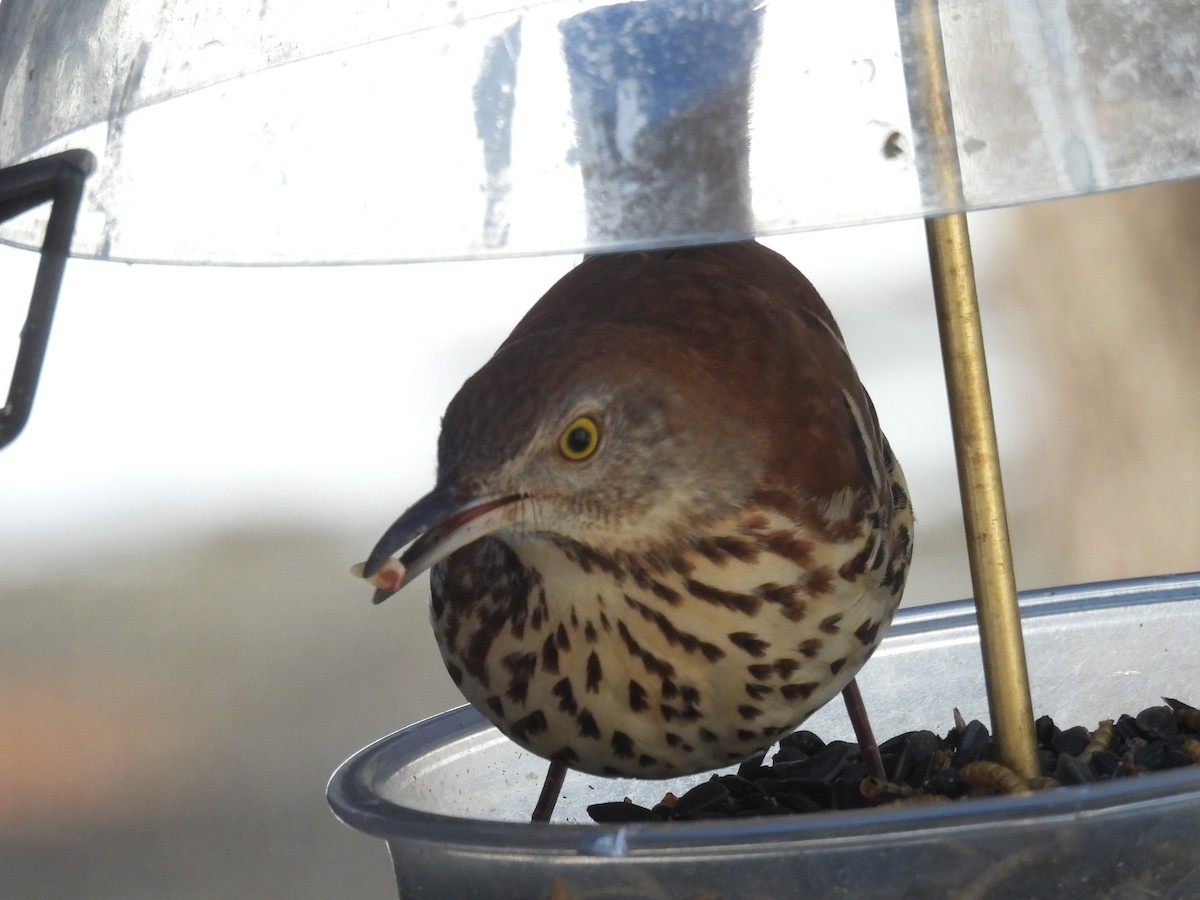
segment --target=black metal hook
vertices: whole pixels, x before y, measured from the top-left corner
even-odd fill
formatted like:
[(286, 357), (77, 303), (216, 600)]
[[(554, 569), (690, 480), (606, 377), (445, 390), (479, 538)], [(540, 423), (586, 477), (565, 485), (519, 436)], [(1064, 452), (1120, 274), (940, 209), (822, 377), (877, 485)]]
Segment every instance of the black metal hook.
[(0, 412), (0, 450), (12, 442), (27, 423), (43, 363), (51, 325), (86, 178), (95, 168), (95, 157), (87, 150), (70, 150), (0, 170), (0, 223), (49, 201), (51, 207), (26, 320), (22, 332), (5, 405)]

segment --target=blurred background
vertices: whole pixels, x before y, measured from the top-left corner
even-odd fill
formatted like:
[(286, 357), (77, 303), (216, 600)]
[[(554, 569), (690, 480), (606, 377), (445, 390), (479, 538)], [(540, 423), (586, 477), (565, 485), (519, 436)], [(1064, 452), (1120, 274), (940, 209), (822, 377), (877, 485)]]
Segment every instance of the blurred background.
[[(424, 582), (377, 608), (349, 571), (397, 514), (432, 482), (438, 416), (462, 379), (483, 362), (527, 307), (576, 260), (561, 256), (458, 264), (267, 270), (156, 267), (74, 260), (69, 265), (37, 404), (26, 431), (0, 459), (0, 897), (389, 897), (395, 890), (383, 844), (337, 823), (323, 800), (324, 781), (344, 758), (376, 738), (461, 701), (441, 665), (428, 624)], [(1200, 482), (1195, 463), (1200, 357), (1194, 351), (1200, 307), (1200, 184), (1194, 181), (971, 216), (1020, 588), (1196, 569)], [(918, 516), (916, 554), (905, 604), (965, 598), (970, 592), (922, 225), (906, 222), (767, 240), (809, 274), (836, 314), (909, 480)], [(6, 349), (13, 350), (34, 255), (5, 248), (1, 254)], [(950, 710), (913, 727), (948, 728)]]

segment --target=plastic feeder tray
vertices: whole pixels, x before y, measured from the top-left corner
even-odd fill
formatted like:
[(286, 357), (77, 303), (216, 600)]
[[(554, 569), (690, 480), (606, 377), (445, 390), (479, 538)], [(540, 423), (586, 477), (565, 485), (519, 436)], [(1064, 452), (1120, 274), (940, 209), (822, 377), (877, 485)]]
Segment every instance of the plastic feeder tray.
[[(552, 825), (530, 825), (527, 820), (545, 772), (545, 762), (519, 749), (467, 706), (410, 726), (363, 749), (333, 774), (328, 800), (343, 822), (388, 842), (401, 897), (571, 898), (894, 897), (1194, 897), (1200, 868), (1200, 766), (1024, 795), (809, 815), (619, 826), (590, 824), (587, 805), (626, 797), (649, 807), (668, 789), (680, 794), (706, 776), (656, 782), (569, 775)], [(1036, 713), (1052, 715), (1062, 727), (1095, 723), (1160, 703), (1164, 695), (1195, 702), (1200, 680), (1196, 635), (1200, 633), (1200, 574), (1106, 583), (1023, 594), (1021, 602)], [(968, 718), (987, 718), (973, 603), (966, 601), (903, 609), (859, 680), (880, 739), (910, 730), (949, 731), (955, 706)], [(833, 703), (804, 725), (827, 738), (851, 738), (841, 704)]]

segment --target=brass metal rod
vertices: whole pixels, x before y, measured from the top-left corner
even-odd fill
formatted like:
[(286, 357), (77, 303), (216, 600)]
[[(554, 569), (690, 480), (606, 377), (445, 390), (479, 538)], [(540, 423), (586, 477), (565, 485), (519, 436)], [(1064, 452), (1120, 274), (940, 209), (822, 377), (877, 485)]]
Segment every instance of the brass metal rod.
[(1036, 739), (997, 444), (966, 216), (960, 213), (926, 220), (926, 230), (951, 418), (972, 581), (976, 604), (989, 709), (1001, 759), (1013, 771), (1029, 779), (1039, 774)]
[[(1031, 697), (1016, 588), (968, 228), (963, 212), (927, 219), (926, 231), (962, 502), (970, 567), (980, 632), (982, 658), (991, 719), (1002, 762), (1027, 779), (1039, 774)], [(965, 203), (937, 0), (896, 0), (923, 201), (937, 209), (963, 209)]]

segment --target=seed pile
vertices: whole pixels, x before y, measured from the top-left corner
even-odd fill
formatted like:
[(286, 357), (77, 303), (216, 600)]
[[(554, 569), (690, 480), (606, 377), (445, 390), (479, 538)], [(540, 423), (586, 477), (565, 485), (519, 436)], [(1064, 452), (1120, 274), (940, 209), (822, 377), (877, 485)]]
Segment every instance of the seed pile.
[(750, 817), (865, 808), (892, 803), (919, 803), (995, 794), (1024, 793), (1033, 790), (1108, 780), (1200, 763), (1200, 710), (1177, 700), (1164, 698), (1166, 704), (1101, 722), (1094, 731), (1080, 725), (1061, 730), (1048, 715), (1036, 720), (1040, 776), (1028, 781), (997, 761), (997, 751), (987, 727), (977, 720), (966, 723), (955, 710), (955, 727), (943, 738), (930, 731), (909, 731), (879, 744), (887, 780), (870, 778), (856, 742), (825, 741), (811, 732), (801, 730), (781, 739), (769, 766), (762, 757), (744, 762), (735, 774), (715, 775), (678, 797), (669, 793), (651, 809), (627, 800), (594, 804), (587, 808), (592, 820), (603, 824)]

